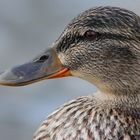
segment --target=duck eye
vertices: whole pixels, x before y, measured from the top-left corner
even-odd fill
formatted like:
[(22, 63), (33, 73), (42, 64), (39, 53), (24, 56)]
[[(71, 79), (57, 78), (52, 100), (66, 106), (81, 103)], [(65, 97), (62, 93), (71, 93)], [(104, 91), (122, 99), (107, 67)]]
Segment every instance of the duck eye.
[(97, 37), (97, 33), (91, 30), (87, 31), (86, 30), (84, 37), (85, 35), (86, 39), (91, 40), (91, 41), (95, 39)]

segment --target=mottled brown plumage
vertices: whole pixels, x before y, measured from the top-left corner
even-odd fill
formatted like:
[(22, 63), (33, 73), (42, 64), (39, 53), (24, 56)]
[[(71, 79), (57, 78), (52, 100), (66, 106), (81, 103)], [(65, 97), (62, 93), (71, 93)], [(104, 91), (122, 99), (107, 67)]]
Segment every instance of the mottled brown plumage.
[[(139, 87), (140, 79), (140, 18), (132, 12), (122, 9), (114, 7), (97, 7), (97, 8), (88, 10), (72, 20), (72, 21), (66, 28), (61, 36), (57, 41), (57, 51), (61, 62), (71, 70), (73, 75), (89, 81), (97, 86), (102, 91), (95, 94), (95, 95), (78, 98), (68, 103), (61, 107), (46, 119), (35, 134), (33, 139), (36, 140), (108, 140), (140, 140), (140, 85)], [(84, 36), (86, 31), (93, 31), (97, 33), (95, 38), (89, 40)]]
[(85, 11), (72, 20), (55, 43), (53, 44), (53, 48), (40, 55), (30, 63), (19, 66), (3, 73), (0, 77), (0, 84), (14, 86), (24, 85), (38, 81), (42, 79), (66, 76), (70, 75), (78, 77), (88, 81), (97, 86), (99, 90), (97, 93), (76, 99), (66, 104), (59, 108), (45, 120), (34, 135), (33, 140), (140, 140), (140, 17), (130, 11), (115, 7), (98, 7)]

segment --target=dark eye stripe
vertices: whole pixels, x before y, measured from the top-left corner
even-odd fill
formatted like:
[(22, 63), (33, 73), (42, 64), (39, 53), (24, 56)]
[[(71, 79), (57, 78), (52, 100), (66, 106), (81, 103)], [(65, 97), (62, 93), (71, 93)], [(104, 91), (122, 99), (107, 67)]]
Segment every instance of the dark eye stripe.
[(124, 41), (129, 40), (130, 41), (131, 40), (135, 40), (133, 38), (129, 37), (119, 34), (103, 33), (102, 36), (101, 34), (102, 39), (111, 39), (123, 41), (126, 40)]
[(82, 36), (81, 36), (77, 34), (74, 35), (68, 34), (62, 39), (61, 40), (57, 48), (57, 51), (60, 52), (65, 52), (71, 45), (72, 44), (76, 44), (83, 41), (91, 41), (93, 42), (98, 39), (111, 39), (123, 41), (126, 40), (124, 41), (128, 40), (131, 41), (129, 40), (133, 40), (133, 39), (126, 36), (121, 35), (119, 34), (103, 33), (102, 34), (95, 32), (91, 30), (91, 31), (84, 32), (86, 33)]
[(58, 53), (59, 52), (64, 51), (65, 52), (71, 45), (72, 44), (76, 44), (80, 42), (81, 41), (85, 41), (86, 40), (90, 41), (94, 41), (97, 36), (98, 38), (99, 34), (93, 31), (89, 32), (91, 31), (87, 31), (83, 36), (76, 34), (74, 35), (68, 34), (62, 39), (61, 40), (57, 48)]
[(67, 35), (63, 38), (61, 40), (57, 48), (58, 53), (59, 51), (62, 52), (60, 51), (65, 51), (69, 48), (71, 44), (76, 43), (74, 44), (78, 43), (81, 37), (78, 37), (77, 35), (73, 35), (69, 34)]

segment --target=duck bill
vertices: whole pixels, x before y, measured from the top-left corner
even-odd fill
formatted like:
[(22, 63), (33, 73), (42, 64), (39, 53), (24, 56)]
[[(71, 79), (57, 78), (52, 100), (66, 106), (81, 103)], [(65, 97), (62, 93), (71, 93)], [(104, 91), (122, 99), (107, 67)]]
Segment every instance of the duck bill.
[(15, 67), (0, 74), (0, 85), (11, 86), (22, 86), (34, 83), (42, 80), (54, 78), (58, 78), (62, 77), (69, 76), (71, 75), (69, 69), (63, 66), (59, 59), (55, 50), (55, 49), (52, 48), (45, 52), (45, 57), (43, 54), (38, 57), (34, 60), (30, 62)]

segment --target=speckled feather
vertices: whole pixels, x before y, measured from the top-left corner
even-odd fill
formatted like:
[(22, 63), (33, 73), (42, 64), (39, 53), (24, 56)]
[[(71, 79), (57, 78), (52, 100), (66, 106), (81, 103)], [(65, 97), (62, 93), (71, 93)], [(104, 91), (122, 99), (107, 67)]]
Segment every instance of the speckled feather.
[[(97, 7), (84, 12), (72, 20), (65, 29), (64, 31), (55, 43), (56, 49), (61, 62), (66, 67), (70, 69), (73, 76), (79, 77), (90, 82), (98, 87), (100, 91), (93, 96), (82, 97), (74, 100), (66, 104), (58, 109), (44, 121), (35, 134), (33, 140), (140, 140), (140, 18), (132, 12), (127, 10), (115, 7)], [(88, 30), (96, 32), (97, 37), (92, 40), (88, 40), (84, 35)]]
[[(85, 96), (87, 97), (82, 97), (72, 101), (66, 104), (62, 107), (61, 107), (57, 110), (45, 121), (43, 123), (39, 129), (36, 133), (34, 137), (34, 140), (85, 140), (130, 140), (128, 139), (135, 140), (139, 140), (140, 138), (140, 108), (136, 108), (132, 106), (131, 108), (126, 108), (128, 107), (123, 105), (123, 101), (119, 104), (115, 101), (116, 99), (112, 100), (109, 105), (108, 100), (102, 100), (102, 101), (95, 96)], [(124, 103), (128, 101), (124, 100)]]

